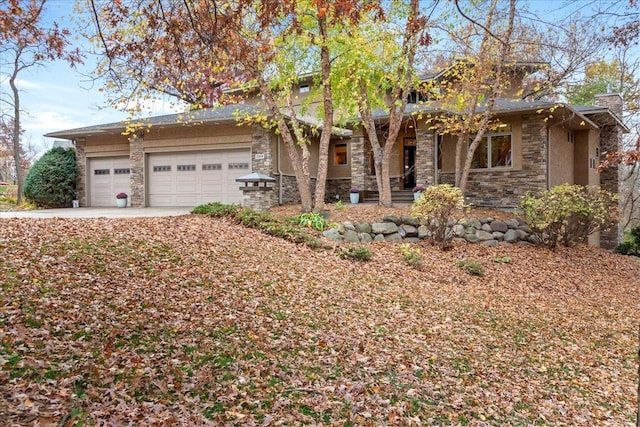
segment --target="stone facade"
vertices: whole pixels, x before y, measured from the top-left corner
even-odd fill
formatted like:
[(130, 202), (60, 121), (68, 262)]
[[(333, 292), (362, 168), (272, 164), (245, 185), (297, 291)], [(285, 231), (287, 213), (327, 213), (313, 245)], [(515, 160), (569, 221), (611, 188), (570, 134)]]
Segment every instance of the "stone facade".
[[(270, 134), (268, 130), (259, 125), (254, 125), (252, 129), (252, 146), (251, 150), (252, 158), (252, 172), (261, 174), (272, 177), (273, 167), (273, 154), (271, 148), (271, 143)], [(264, 188), (264, 183), (260, 183), (259, 187), (246, 187), (240, 186), (238, 190), (243, 192), (243, 198), (242, 205), (255, 210), (266, 210), (278, 204), (277, 193), (277, 181), (275, 184), (269, 183)]]
[[(350, 187), (356, 187), (362, 190), (368, 189), (367, 184), (365, 181), (366, 174), (367, 152), (365, 148), (365, 137), (361, 134), (354, 134), (351, 138), (350, 142), (351, 152), (351, 179), (350, 186), (346, 189), (348, 194)], [(335, 192), (335, 194), (344, 194), (341, 192)]]
[(142, 136), (133, 136), (129, 139), (130, 145), (130, 185), (131, 191), (130, 202), (132, 207), (145, 207), (145, 168), (143, 144), (143, 140)]
[(79, 200), (80, 206), (87, 206), (87, 169), (86, 171), (87, 161), (85, 151), (85, 147), (86, 143), (84, 139), (80, 139), (75, 142), (75, 151), (76, 163), (78, 167), (79, 172), (79, 176), (76, 187), (76, 199)]
[(434, 153), (436, 141), (436, 135), (431, 130), (419, 128), (421, 129), (416, 129), (416, 158), (415, 162), (416, 180), (416, 185), (429, 186), (435, 184), (434, 173), (435, 169), (434, 160)]
[[(523, 116), (522, 133), (522, 170), (494, 170), (472, 171), (469, 176), (466, 198), (469, 203), (475, 206), (498, 208), (510, 208), (518, 206), (521, 198), (527, 191), (536, 192), (546, 189), (547, 183), (546, 175), (547, 171), (546, 163), (548, 142), (545, 122), (543, 116)], [(455, 177), (454, 173), (441, 173), (439, 182), (453, 185)]]

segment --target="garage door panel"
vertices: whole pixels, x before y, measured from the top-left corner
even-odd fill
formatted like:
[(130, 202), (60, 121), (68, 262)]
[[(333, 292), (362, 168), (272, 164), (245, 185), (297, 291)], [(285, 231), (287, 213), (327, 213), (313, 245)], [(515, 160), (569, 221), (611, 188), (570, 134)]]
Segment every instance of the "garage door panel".
[[(148, 190), (150, 206), (195, 206), (199, 204), (216, 201), (227, 203), (239, 203), (242, 199), (242, 194), (235, 179), (248, 173), (250, 169), (250, 151), (245, 148), (235, 150), (206, 151), (191, 153), (153, 153), (148, 155)], [(163, 175), (156, 171), (165, 169), (166, 174)]]
[(88, 177), (89, 183), (89, 202), (90, 206), (102, 206), (106, 207), (115, 205), (115, 194), (122, 192), (130, 194), (130, 161), (128, 157), (114, 157), (112, 158), (93, 158), (89, 159)]

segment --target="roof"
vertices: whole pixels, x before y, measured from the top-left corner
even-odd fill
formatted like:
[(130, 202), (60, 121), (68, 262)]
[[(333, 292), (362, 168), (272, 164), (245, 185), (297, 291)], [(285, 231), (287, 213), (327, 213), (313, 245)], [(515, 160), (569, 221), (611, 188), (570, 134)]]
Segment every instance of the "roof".
[(586, 106), (582, 105), (580, 106), (573, 106), (574, 109), (580, 113), (586, 116), (594, 118), (597, 121), (606, 124), (615, 124), (621, 127), (627, 134), (631, 130), (623, 123), (618, 115), (612, 112), (608, 107), (598, 106)]
[(256, 114), (264, 111), (257, 107), (243, 104), (235, 104), (206, 109), (196, 110), (180, 113), (164, 115), (97, 125), (66, 130), (53, 132), (44, 135), (48, 137), (71, 139), (99, 134), (106, 134), (124, 131), (128, 125), (137, 124), (148, 126), (176, 125), (180, 124), (197, 123), (235, 122), (238, 114)]

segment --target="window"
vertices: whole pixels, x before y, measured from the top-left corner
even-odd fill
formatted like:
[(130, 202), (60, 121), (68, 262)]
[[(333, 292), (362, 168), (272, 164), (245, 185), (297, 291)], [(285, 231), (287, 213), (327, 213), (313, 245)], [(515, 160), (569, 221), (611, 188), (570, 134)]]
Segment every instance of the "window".
[(196, 169), (196, 165), (178, 165), (177, 167), (177, 171), (195, 171)]
[(94, 175), (108, 175), (110, 174), (110, 170), (108, 169), (97, 169), (95, 170), (94, 171)]
[(348, 163), (347, 152), (347, 144), (345, 143), (334, 144), (334, 165), (347, 165)]
[(311, 90), (310, 89), (309, 85), (300, 85), (299, 90), (300, 93), (307, 93)]
[(130, 168), (117, 168), (115, 169), (114, 170), (114, 174), (117, 175), (126, 174), (130, 174)]
[(474, 153), (471, 166), (473, 169), (496, 168), (506, 168), (512, 166), (512, 134), (510, 125), (503, 125), (498, 131), (487, 134), (481, 141)]
[(170, 172), (171, 170), (171, 166), (169, 165), (165, 165), (167, 166), (154, 166), (153, 168), (153, 172)]
[(249, 164), (247, 163), (229, 163), (228, 165), (228, 169), (231, 170), (249, 169)]
[(222, 164), (203, 164), (202, 166), (202, 170), (205, 171), (211, 171), (218, 170), (222, 170)]

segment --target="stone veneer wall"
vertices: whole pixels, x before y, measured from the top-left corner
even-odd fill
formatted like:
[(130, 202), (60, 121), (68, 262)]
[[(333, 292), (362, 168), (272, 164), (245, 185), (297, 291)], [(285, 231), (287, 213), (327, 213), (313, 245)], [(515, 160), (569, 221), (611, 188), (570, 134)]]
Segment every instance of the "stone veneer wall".
[[(601, 127), (600, 135), (600, 144), (602, 156), (600, 160), (604, 160), (607, 151), (617, 151), (621, 149), (622, 131), (616, 124)], [(600, 173), (600, 184), (602, 188), (615, 194), (620, 194), (620, 169), (616, 166), (608, 169)], [(595, 104), (599, 106), (608, 108), (621, 119), (623, 110), (623, 98), (618, 94), (595, 94)], [(621, 242), (623, 230), (620, 223), (611, 225), (609, 230), (600, 232), (600, 247), (607, 249), (614, 249)]]
[[(362, 190), (367, 190), (366, 181), (365, 183), (367, 151), (365, 148), (365, 136), (361, 135), (353, 135), (350, 140), (351, 158), (350, 157), (351, 165), (351, 179), (350, 184), (347, 189), (347, 193), (348, 193), (351, 187), (357, 187)], [(336, 192), (333, 196), (336, 194), (343, 194), (340, 192)], [(350, 197), (347, 194), (347, 199)]]
[[(335, 196), (339, 195), (342, 202), (349, 201), (349, 195), (351, 187), (351, 180), (348, 178), (342, 178), (340, 179), (328, 179), (326, 184), (325, 199), (325, 203), (334, 203), (337, 201)], [(295, 176), (283, 175), (282, 180), (283, 193), (282, 198), (283, 204), (287, 204), (300, 203), (300, 198), (296, 181)], [(312, 178), (312, 194), (314, 190), (316, 180)], [(278, 198), (276, 189), (276, 195), (276, 202)]]
[[(251, 163), (252, 172), (261, 174), (276, 178), (273, 175), (273, 154), (271, 148), (270, 132), (266, 129), (259, 125), (252, 126), (252, 147), (251, 151), (252, 159)], [(277, 180), (274, 184), (268, 183), (269, 190), (251, 190), (243, 191), (243, 205), (254, 210), (266, 210), (278, 204), (277, 192), (278, 188)], [(238, 183), (240, 192), (245, 185)], [(260, 188), (264, 185), (260, 183)]]
[(130, 145), (130, 161), (131, 175), (130, 173), (131, 203), (131, 207), (145, 207), (145, 168), (143, 144), (143, 138), (138, 136), (133, 136), (129, 139)]
[(436, 142), (436, 137), (432, 130), (424, 129), (416, 129), (416, 157), (415, 161), (416, 181), (417, 185), (429, 186), (434, 184), (434, 150)]
[[(546, 189), (547, 183), (546, 175), (547, 169), (546, 161), (547, 157), (547, 138), (546, 125), (543, 117), (535, 116), (523, 116), (522, 133), (522, 170), (489, 169), (482, 171), (472, 171), (469, 176), (466, 198), (468, 202), (475, 206), (498, 208), (511, 208), (519, 205), (521, 197), (528, 191), (535, 192)], [(439, 182), (453, 184), (454, 180), (454, 173), (442, 173)]]
[(78, 167), (79, 171), (79, 175), (78, 180), (76, 186), (76, 199), (79, 200), (80, 206), (87, 206), (87, 194), (86, 190), (87, 184), (87, 169), (86, 171), (87, 161), (85, 151), (85, 147), (86, 143), (84, 139), (82, 140), (77, 140), (75, 143), (75, 153), (76, 163)]

